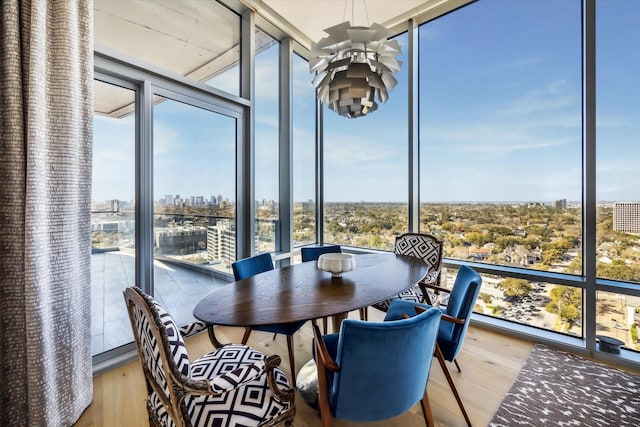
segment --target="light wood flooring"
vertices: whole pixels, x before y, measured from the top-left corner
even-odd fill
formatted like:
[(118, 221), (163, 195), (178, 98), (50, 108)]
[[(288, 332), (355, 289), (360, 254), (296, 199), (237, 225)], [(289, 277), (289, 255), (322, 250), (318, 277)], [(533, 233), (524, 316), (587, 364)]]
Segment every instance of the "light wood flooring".
[[(474, 427), (486, 426), (503, 397), (510, 387), (532, 347), (532, 343), (498, 334), (484, 329), (470, 327), (458, 361), (463, 371), (459, 374), (454, 365), (450, 363), (450, 370)], [(140, 364), (138, 360), (94, 378), (94, 400), (76, 424), (77, 427), (148, 426), (145, 404), (146, 390)], [(434, 358), (427, 388), (436, 426), (461, 427), (466, 425), (440, 367)], [(380, 422), (368, 423), (357, 423), (334, 420), (334, 427), (358, 426), (377, 427), (385, 426), (398, 427), (425, 427), (419, 403), (408, 412), (398, 417)], [(273, 341), (273, 335), (254, 331), (248, 344), (268, 354), (278, 354), (282, 356), (282, 368), (288, 374), (289, 366), (285, 336), (279, 336)], [(311, 333), (310, 322), (294, 335), (296, 368), (300, 369), (311, 357)], [(321, 423), (316, 411), (307, 406), (299, 396), (296, 400), (297, 412), (294, 427), (319, 427)], [(191, 360), (213, 349), (206, 333), (202, 333), (186, 340)], [(218, 327), (217, 336), (230, 342), (240, 342), (244, 329), (238, 328)], [(369, 308), (370, 320), (379, 320), (384, 316), (380, 311)], [(349, 317), (356, 317), (358, 313), (351, 313)]]

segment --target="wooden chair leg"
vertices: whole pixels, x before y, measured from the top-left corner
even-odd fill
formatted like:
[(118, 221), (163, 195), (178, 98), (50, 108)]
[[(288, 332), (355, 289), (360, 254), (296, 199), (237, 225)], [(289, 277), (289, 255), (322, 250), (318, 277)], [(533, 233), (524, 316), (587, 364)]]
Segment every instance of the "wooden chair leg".
[(425, 388), (425, 392), (423, 397), (421, 401), (421, 405), (425, 422), (427, 426), (428, 427), (434, 427), (433, 416), (429, 402), (427, 392)]
[(288, 352), (290, 364), (292, 381), (293, 385), (292, 387), (295, 388), (297, 387), (296, 382), (296, 374), (294, 358), (293, 345), (293, 336), (291, 335), (287, 335), (287, 340)]
[(471, 422), (465, 409), (456, 387), (451, 376), (446, 364), (444, 357), (440, 348), (436, 342), (435, 352), (436, 356), (443, 371), (453, 393), (464, 417), (467, 424), (470, 427), (472, 426)]
[(249, 327), (245, 327), (245, 331), (241, 342), (244, 346), (246, 344), (249, 338), (252, 331), (253, 330)]
[(327, 335), (328, 331), (328, 319), (329, 318), (325, 317), (322, 319), (323, 331), (323, 335)]
[(454, 359), (454, 363), (456, 366), (459, 372), (461, 373), (461, 369), (458, 363), (457, 359)]
[[(331, 418), (331, 413), (328, 395), (328, 387), (326, 373), (326, 369), (321, 357), (316, 358), (318, 382), (318, 409), (321, 419), (322, 427), (332, 427)], [(316, 344), (316, 353), (321, 352)]]
[(219, 341), (215, 335), (214, 325), (210, 323), (207, 327), (207, 329), (210, 340), (215, 348), (219, 348), (223, 346), (225, 344), (223, 344)]
[(359, 309), (360, 320), (367, 321), (368, 319), (368, 307), (364, 307)]

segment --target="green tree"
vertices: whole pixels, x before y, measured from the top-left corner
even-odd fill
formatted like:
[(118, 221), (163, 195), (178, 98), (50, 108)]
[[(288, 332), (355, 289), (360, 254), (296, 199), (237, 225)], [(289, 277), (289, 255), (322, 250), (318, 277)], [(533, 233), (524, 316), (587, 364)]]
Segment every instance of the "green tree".
[(598, 276), (607, 278), (609, 279), (625, 281), (640, 281), (640, 271), (636, 268), (626, 265), (624, 261), (617, 259), (610, 264), (598, 262), (597, 265), (597, 270)]
[(500, 282), (500, 287), (503, 289), (506, 296), (518, 298), (524, 297), (532, 292), (533, 288), (530, 283), (526, 280), (522, 279), (511, 278), (507, 278)]
[(550, 248), (543, 251), (542, 256), (542, 263), (546, 265), (551, 265), (558, 262), (562, 256), (565, 252), (560, 249), (556, 248)]
[(558, 286), (554, 286), (550, 293), (551, 302), (547, 304), (546, 309), (549, 312), (558, 315), (562, 321), (572, 322), (580, 318), (581, 314), (580, 308), (582, 304), (582, 292), (580, 288), (569, 287), (560, 285)]
[(485, 304), (489, 304), (492, 302), (493, 298), (494, 297), (490, 294), (486, 293), (480, 293), (479, 297)]
[(465, 233), (465, 240), (468, 242), (473, 244), (477, 246), (481, 246), (486, 243), (488, 243), (491, 239), (488, 233), (484, 233), (475, 231), (470, 231), (472, 232)]

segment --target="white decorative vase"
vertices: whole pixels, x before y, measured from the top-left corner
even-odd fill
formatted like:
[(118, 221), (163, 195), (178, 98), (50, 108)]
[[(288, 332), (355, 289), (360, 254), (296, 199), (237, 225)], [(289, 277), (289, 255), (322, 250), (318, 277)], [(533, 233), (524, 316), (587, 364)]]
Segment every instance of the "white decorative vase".
[(354, 270), (356, 265), (355, 258), (352, 254), (338, 253), (328, 253), (326, 254), (322, 254), (318, 259), (317, 265), (318, 269), (329, 272), (331, 273), (333, 277), (341, 277), (342, 273)]

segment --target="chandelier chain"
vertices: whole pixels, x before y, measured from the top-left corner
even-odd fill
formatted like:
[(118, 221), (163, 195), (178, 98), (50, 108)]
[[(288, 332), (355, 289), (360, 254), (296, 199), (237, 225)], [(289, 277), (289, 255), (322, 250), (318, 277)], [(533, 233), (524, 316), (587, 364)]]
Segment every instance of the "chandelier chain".
[[(351, 21), (354, 26), (355, 26), (355, 0), (351, 0)], [(370, 26), (370, 22), (368, 14), (368, 10), (366, 2), (366, 0), (363, 0), (364, 11), (365, 13), (366, 26), (368, 27)], [(343, 12), (343, 18), (342, 20), (343, 22), (347, 20), (347, 18), (346, 13), (347, 15), (348, 0), (345, 0)]]

